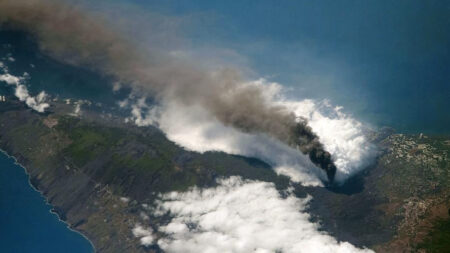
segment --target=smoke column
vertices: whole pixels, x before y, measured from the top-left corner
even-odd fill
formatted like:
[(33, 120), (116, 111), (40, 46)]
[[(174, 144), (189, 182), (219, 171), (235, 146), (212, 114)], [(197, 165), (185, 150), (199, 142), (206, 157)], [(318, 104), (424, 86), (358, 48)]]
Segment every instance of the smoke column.
[(333, 181), (336, 170), (330, 155), (324, 148), (305, 120), (297, 119), (287, 108), (267, 103), (261, 87), (244, 86), (238, 71), (227, 69), (212, 73), (194, 67), (195, 63), (189, 64), (173, 60), (152, 49), (140, 50), (101, 20), (72, 5), (53, 0), (0, 0), (0, 25), (5, 28), (19, 30), (32, 34), (37, 40), (42, 51), (61, 61), (75, 65), (88, 67), (114, 78), (121, 83), (129, 85), (135, 90), (153, 97), (158, 101), (176, 101), (186, 105), (199, 105), (206, 109), (225, 125), (233, 127), (247, 133), (264, 133), (298, 149), (309, 156), (312, 162), (323, 169), (327, 174), (329, 181)]

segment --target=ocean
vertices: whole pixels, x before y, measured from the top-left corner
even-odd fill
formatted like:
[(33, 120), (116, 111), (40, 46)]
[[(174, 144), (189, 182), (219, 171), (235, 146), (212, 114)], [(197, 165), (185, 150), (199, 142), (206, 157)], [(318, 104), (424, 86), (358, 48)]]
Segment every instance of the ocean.
[[(433, 1), (368, 1), (362, 2), (352, 1), (351, 7), (331, 1), (287, 1), (283, 3), (266, 0), (256, 2), (202, 1), (147, 1), (129, 0), (139, 4), (141, 8), (189, 19), (185, 24), (195, 24), (195, 27), (182, 27), (187, 41), (180, 50), (199, 55), (206, 55), (210, 64), (216, 56), (217, 60), (250, 68), (257, 78), (263, 77), (293, 88), (292, 96), (300, 98), (330, 99), (333, 105), (341, 105), (357, 119), (377, 127), (390, 126), (407, 133), (449, 134), (450, 114), (449, 64), (450, 59), (448, 23), (448, 3)], [(0, 153), (0, 236), (1, 252), (92, 252), (92, 247), (87, 239), (71, 230), (50, 211), (52, 207), (46, 203), (42, 195), (30, 186), (25, 171), (4, 154)], [(31, 77), (28, 83), (33, 94), (44, 90), (53, 95), (91, 100), (105, 104), (113, 104), (127, 96), (114, 93), (101, 76), (84, 69), (58, 63), (37, 51), (37, 47), (21, 34), (2, 31), (0, 35), (0, 57), (10, 54), (16, 59), (7, 63), (11, 74), (21, 75), (26, 71)], [(199, 12), (203, 15), (190, 15)]]
[(29, 179), (23, 168), (15, 163), (15, 160), (0, 152), (0, 236), (1, 252), (8, 253), (14, 253), (43, 252), (47, 253), (54, 252), (77, 253), (83, 253), (94, 252), (93, 248), (89, 241), (80, 234), (68, 228), (64, 222), (60, 221), (57, 215), (50, 212), (52, 206), (47, 203), (42, 195), (29, 184)]

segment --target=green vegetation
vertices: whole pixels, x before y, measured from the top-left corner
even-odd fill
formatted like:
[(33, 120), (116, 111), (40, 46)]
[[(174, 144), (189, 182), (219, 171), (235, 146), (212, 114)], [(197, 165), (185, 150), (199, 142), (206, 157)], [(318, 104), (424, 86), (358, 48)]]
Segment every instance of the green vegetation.
[(119, 139), (120, 134), (120, 130), (112, 128), (106, 128), (90, 127), (85, 126), (76, 128), (69, 132), (69, 137), (73, 142), (67, 147), (66, 152), (71, 158), (77, 166), (81, 167), (94, 158), (103, 152), (115, 146)]
[[(183, 191), (192, 186), (213, 186), (218, 178), (236, 175), (249, 179), (273, 182), (278, 189), (286, 189), (290, 184), (287, 177), (277, 175), (270, 166), (256, 159), (216, 152), (199, 153), (187, 151), (168, 140), (162, 132), (152, 127), (143, 128), (122, 124), (121, 122), (86, 114), (84, 118), (69, 116), (62, 110), (47, 115), (39, 114), (12, 104), (10, 109), (0, 112), (0, 146), (25, 165), (38, 189), (42, 190), (49, 200), (71, 224), (94, 240), (97, 245), (101, 245), (109, 249), (116, 248), (123, 252), (135, 238), (131, 237), (129, 224), (139, 222), (141, 211), (147, 211), (141, 204), (151, 205), (159, 192)], [(392, 135), (383, 143), (391, 150), (379, 158), (377, 165), (364, 175), (364, 188), (350, 195), (332, 192), (324, 188), (310, 188), (295, 184), (295, 193), (303, 197), (310, 194), (316, 201), (311, 201), (310, 207), (321, 220), (328, 231), (338, 234), (358, 235), (362, 244), (369, 246), (386, 242), (397, 232), (400, 241), (410, 240), (409, 235), (426, 232), (416, 230), (421, 221), (429, 219), (426, 211), (434, 208), (432, 199), (442, 200), (449, 196), (449, 139), (413, 136)], [(449, 247), (450, 220), (439, 222), (419, 248), (433, 252), (444, 252), (445, 247)], [(392, 248), (392, 244), (379, 252), (396, 252), (397, 248)], [(413, 241), (405, 247), (412, 250), (416, 249), (417, 241)], [(161, 220), (150, 220), (154, 224), (165, 221)], [(126, 197), (130, 202), (123, 202), (120, 197)]]
[(85, 122), (73, 117), (60, 116), (57, 128), (60, 135), (69, 137), (70, 144), (62, 150), (62, 155), (80, 170), (91, 176), (94, 180), (110, 186), (116, 194), (132, 196), (137, 199), (146, 198), (149, 192), (183, 191), (192, 186), (202, 186), (214, 184), (217, 177), (224, 176), (239, 175), (245, 178), (269, 181), (275, 181), (278, 187), (285, 188), (288, 183), (288, 178), (277, 176), (269, 166), (257, 160), (236, 156), (232, 156), (217, 152), (209, 152), (202, 155), (197, 153), (186, 151), (170, 141), (157, 129), (145, 128), (131, 130), (121, 127), (112, 127), (96, 122)]

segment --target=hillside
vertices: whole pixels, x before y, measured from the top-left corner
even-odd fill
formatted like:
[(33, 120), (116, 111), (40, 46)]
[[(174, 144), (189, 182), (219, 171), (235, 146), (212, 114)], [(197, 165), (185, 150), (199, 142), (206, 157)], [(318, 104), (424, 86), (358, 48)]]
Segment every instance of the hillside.
[[(149, 208), (160, 193), (186, 190), (192, 186), (209, 187), (215, 185), (217, 178), (237, 175), (244, 178), (272, 182), (280, 189), (285, 189), (289, 184), (288, 178), (276, 175), (268, 165), (257, 160), (215, 152), (199, 153), (187, 151), (168, 140), (161, 131), (152, 127), (139, 127), (124, 123), (119, 116), (105, 116), (94, 110), (86, 110), (82, 118), (70, 115), (73, 106), (53, 101), (50, 113), (42, 114), (34, 112), (12, 97), (8, 97), (0, 108), (0, 147), (26, 167), (34, 186), (44, 194), (61, 218), (73, 228), (85, 234), (94, 244), (99, 252), (135, 252), (157, 250), (142, 247), (131, 232), (136, 223), (142, 222), (142, 213), (153, 218), (149, 221), (154, 227), (165, 223), (170, 217), (153, 217)], [(449, 201), (449, 142), (448, 138), (395, 134), (389, 132), (372, 137), (383, 152), (378, 159), (377, 164), (351, 179), (344, 186), (329, 188), (304, 187), (293, 183), (297, 196), (313, 195), (309, 210), (324, 228), (339, 239), (385, 251), (396, 252), (403, 250), (407, 252), (420, 248), (435, 249), (440, 246), (430, 242), (448, 243), (444, 238), (448, 237)]]

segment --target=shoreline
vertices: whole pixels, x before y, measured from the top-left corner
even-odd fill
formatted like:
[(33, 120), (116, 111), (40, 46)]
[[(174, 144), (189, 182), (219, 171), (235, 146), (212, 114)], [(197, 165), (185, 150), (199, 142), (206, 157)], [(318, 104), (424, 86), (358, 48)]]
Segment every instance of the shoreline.
[(76, 230), (70, 227), (70, 224), (60, 218), (60, 217), (56, 212), (52, 211), (54, 207), (48, 200), (48, 199), (41, 191), (34, 187), (32, 183), (31, 182), (31, 176), (28, 172), (25, 166), (24, 166), (20, 163), (18, 161), (14, 156), (8, 154), (7, 152), (0, 148), (0, 153), (4, 154), (7, 158), (12, 159), (14, 160), (14, 164), (22, 168), (24, 171), (27, 177), (27, 182), (30, 187), (44, 198), (45, 203), (51, 207), (49, 211), (50, 213), (55, 215), (60, 222), (64, 223), (67, 229), (80, 235), (88, 241), (91, 246), (93, 250), (92, 253), (93, 253), (97, 252), (95, 247), (92, 241), (85, 235), (79, 231)]

